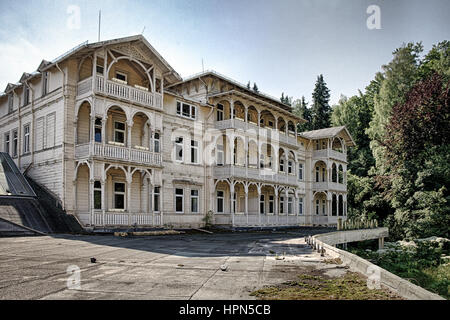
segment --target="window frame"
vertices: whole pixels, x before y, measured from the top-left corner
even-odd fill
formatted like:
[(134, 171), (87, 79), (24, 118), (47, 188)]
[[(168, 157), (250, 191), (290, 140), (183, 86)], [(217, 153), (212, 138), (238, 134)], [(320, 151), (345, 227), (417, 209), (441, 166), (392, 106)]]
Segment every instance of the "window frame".
[[(176, 137), (174, 142), (175, 144), (175, 161), (178, 162), (182, 163), (184, 160), (184, 137)], [(179, 153), (178, 147), (180, 147), (181, 155), (181, 159), (178, 159)], [(181, 141), (178, 140), (182, 139), (181, 140)]]
[[(216, 212), (219, 213), (224, 213), (225, 207), (225, 194), (224, 190), (217, 190), (216, 193)], [(221, 210), (219, 210), (219, 201), (221, 201)], [(220, 197), (219, 193), (223, 194)]]
[[(199, 142), (196, 140), (191, 139), (191, 159), (190, 159), (192, 164), (199, 164)], [(193, 161), (193, 155), (195, 159), (194, 160), (196, 161)]]
[(259, 200), (259, 213), (261, 214), (265, 214), (265, 195), (263, 194), (261, 194)]
[(11, 146), (11, 133), (12, 132), (8, 131), (4, 133), (4, 140), (5, 138), (4, 145), (4, 152), (10, 154)]
[(299, 181), (303, 181), (304, 173), (303, 168), (303, 166), (304, 168), (303, 163), (298, 163), (298, 179)]
[[(175, 213), (184, 213), (184, 189), (182, 188), (175, 188), (174, 197), (175, 195), (174, 203)], [(181, 212), (177, 207), (177, 201), (181, 196)], [(178, 192), (176, 191), (181, 190), (181, 194), (176, 193)]]
[[(114, 209), (121, 210), (126, 210), (127, 206), (126, 187), (126, 183), (121, 181), (114, 181), (113, 184), (113, 194), (114, 196), (113, 201), (113, 205)], [(117, 206), (116, 195), (124, 196), (123, 197), (123, 204), (124, 204), (123, 208), (118, 208)], [(116, 191), (116, 185), (119, 185), (117, 184), (122, 184), (124, 187), (124, 191)]]
[(42, 71), (42, 96), (45, 96), (48, 92), (49, 73), (48, 71), (44, 71), (43, 73)]
[[(199, 199), (199, 195), (200, 193), (198, 189), (191, 189), (190, 196), (190, 209), (191, 213), (195, 213), (195, 214), (199, 213), (199, 206), (200, 202)], [(196, 209), (194, 212), (193, 208), (193, 204), (194, 204), (193, 200), (196, 200)], [(192, 193), (196, 192), (196, 195)]]
[(18, 156), (19, 141), (18, 132), (18, 128), (16, 128), (11, 131), (12, 135), (12, 146), (11, 157), (14, 158)]
[[(115, 73), (115, 78), (119, 80), (127, 82), (128, 85), (128, 74), (126, 72), (118, 70), (116, 70)], [(119, 79), (117, 76), (117, 75), (122, 76), (126, 77), (125, 78), (125, 80)]]
[(31, 136), (30, 127), (30, 123), (28, 123), (23, 126), (23, 154), (26, 154), (30, 152), (30, 146)]
[[(197, 118), (197, 106), (184, 102), (176, 100), (176, 114), (181, 117), (192, 120), (196, 120)], [(186, 107), (190, 110), (187, 111), (189, 111), (187, 115), (185, 114), (184, 107)]]
[[(117, 143), (121, 143), (125, 145), (126, 137), (126, 123), (123, 121), (118, 120), (114, 120), (114, 129), (113, 127), (114, 135), (114, 139), (113, 141)], [(118, 141), (116, 141), (116, 132), (124, 133), (123, 134), (123, 140), (122, 142)], [(124, 129), (120, 129), (116, 128), (116, 123), (122, 124), (124, 125)]]
[[(93, 190), (94, 194), (94, 210), (102, 210), (102, 191), (101, 182), (98, 180), (97, 180), (95, 181), (94, 182)], [(100, 204), (98, 208), (96, 205), (96, 193), (98, 194), (99, 192), (100, 196)], [(96, 186), (97, 183), (101, 184), (100, 185), (100, 187)]]
[(299, 201), (297, 202), (299, 202), (298, 207), (299, 212), (298, 213), (299, 215), (303, 215), (304, 209), (304, 203), (303, 199), (304, 199), (303, 197), (299, 197)]
[(154, 213), (160, 213), (161, 210), (160, 205), (160, 199), (161, 191), (160, 186), (155, 186), (153, 189), (153, 208), (152, 208)]
[(152, 151), (159, 153), (161, 152), (161, 135), (159, 131), (153, 133), (153, 144), (154, 150)]

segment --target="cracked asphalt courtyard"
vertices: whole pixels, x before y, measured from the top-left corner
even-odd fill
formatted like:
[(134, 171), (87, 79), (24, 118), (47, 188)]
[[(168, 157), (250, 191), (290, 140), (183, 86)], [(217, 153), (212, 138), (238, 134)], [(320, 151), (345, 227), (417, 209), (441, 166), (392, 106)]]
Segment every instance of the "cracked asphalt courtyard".
[[(179, 235), (123, 238), (111, 236), (62, 235), (35, 237), (22, 237), (0, 238), (0, 299), (254, 299), (249, 293), (266, 285), (275, 285), (295, 278), (298, 274), (307, 270), (321, 270), (330, 276), (339, 276), (348, 271), (341, 266), (324, 263), (324, 257), (313, 251), (305, 244), (304, 236), (319, 231), (306, 229), (287, 232), (268, 232)], [(75, 265), (81, 269), (81, 289), (67, 289), (67, 267)], [(96, 263), (91, 263), (90, 257), (96, 257)], [(226, 266), (226, 271), (222, 270), (221, 266)]]

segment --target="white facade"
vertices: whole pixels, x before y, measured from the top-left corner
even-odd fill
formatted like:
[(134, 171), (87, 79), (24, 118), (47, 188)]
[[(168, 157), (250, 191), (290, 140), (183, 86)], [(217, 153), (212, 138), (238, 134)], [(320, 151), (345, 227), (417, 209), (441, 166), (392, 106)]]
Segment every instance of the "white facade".
[(52, 62), (43, 61), (35, 73), (23, 75), (18, 84), (9, 84), (0, 98), (0, 149), (9, 152), (19, 167), (56, 196), (67, 213), (76, 215), (84, 226), (159, 226), (192, 227), (203, 226), (206, 213), (211, 211), (214, 224), (242, 226), (307, 225), (334, 225), (338, 218), (346, 219), (346, 149), (354, 143), (344, 127), (297, 133), (297, 124), (304, 120), (293, 115), (289, 107), (270, 97), (248, 90), (238, 83), (214, 72), (208, 72), (183, 80), (141, 35), (79, 46)]

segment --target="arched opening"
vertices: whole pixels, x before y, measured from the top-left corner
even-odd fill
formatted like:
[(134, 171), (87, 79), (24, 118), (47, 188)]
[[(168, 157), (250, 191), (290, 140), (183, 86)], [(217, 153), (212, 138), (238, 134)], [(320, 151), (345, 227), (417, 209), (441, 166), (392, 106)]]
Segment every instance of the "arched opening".
[(244, 121), (245, 121), (245, 108), (242, 102), (239, 101), (235, 101), (233, 105), (234, 107), (234, 118), (237, 119)]
[(285, 134), (286, 132), (286, 124), (285, 120), (281, 117), (279, 117), (278, 120), (278, 129), (280, 132)]
[(338, 182), (342, 184), (343, 182), (344, 177), (343, 168), (341, 164), (339, 165), (338, 176)]
[(142, 112), (137, 112), (133, 117), (132, 121), (133, 125), (131, 131), (131, 143), (133, 147), (138, 149), (149, 150), (151, 146), (150, 131), (150, 124), (148, 116)]
[(312, 170), (313, 170), (314, 182), (324, 182), (328, 181), (327, 172), (326, 162), (320, 160), (316, 162)]
[(271, 144), (269, 143), (263, 143), (262, 145), (261, 143), (260, 162), (260, 168), (262, 169), (264, 168), (273, 170), (274, 160), (273, 158), (274, 154), (274, 150)]
[(295, 175), (296, 171), (295, 160), (295, 156), (293, 152), (294, 151), (289, 151), (288, 156), (287, 169), (287, 173), (293, 175)]
[(241, 166), (245, 166), (246, 152), (245, 143), (243, 138), (241, 137), (236, 137), (234, 141), (233, 159), (233, 163), (236, 165)]
[(295, 136), (295, 126), (293, 122), (292, 121), (288, 121), (288, 129), (289, 135), (296, 137)]
[(316, 215), (321, 215), (325, 216), (329, 214), (328, 213), (327, 196), (325, 192), (316, 192), (314, 196), (313, 207), (314, 212), (312, 212)]
[(76, 144), (81, 144), (88, 143), (90, 140), (90, 128), (91, 120), (90, 122), (91, 112), (91, 108), (90, 104), (86, 101), (81, 104), (81, 105), (78, 111), (77, 118), (77, 129)]
[(247, 112), (247, 121), (256, 125), (259, 123), (257, 123), (258, 119), (258, 114), (257, 109), (253, 106), (249, 106)]
[(106, 133), (106, 137), (108, 144), (112, 144), (118, 146), (128, 146), (128, 129), (127, 116), (125, 112), (121, 107), (117, 106), (113, 106), (108, 109), (107, 114)]
[(232, 163), (231, 162), (229, 156), (229, 144), (228, 139), (226, 135), (222, 135), (217, 138), (216, 142), (215, 151), (215, 157), (216, 165), (221, 166)]
[(333, 163), (332, 166), (332, 182), (338, 182), (337, 172), (337, 168), (335, 163)]
[(87, 164), (84, 163), (79, 165), (76, 174), (76, 209), (77, 213), (81, 215), (84, 214), (88, 214), (90, 210), (90, 205), (89, 190), (90, 170)]
[(344, 214), (344, 205), (343, 196), (341, 195), (339, 195), (339, 210), (338, 214), (339, 216), (343, 216)]
[(280, 148), (278, 152), (279, 170), (280, 173), (286, 173), (287, 169), (287, 163), (286, 154), (284, 150), (285, 149)]
[(336, 136), (333, 140), (332, 145), (332, 149), (339, 152), (343, 152), (343, 146), (341, 140), (337, 137)]
[(258, 149), (257, 144), (254, 140), (250, 140), (248, 144), (248, 166), (250, 167), (257, 168), (258, 166)]
[(129, 205), (127, 198), (128, 194), (127, 193), (127, 182), (125, 172), (120, 168), (114, 168), (112, 167), (107, 170), (106, 175), (106, 202), (107, 206), (106, 210), (116, 212), (126, 211)]
[(337, 198), (336, 194), (333, 194), (332, 197), (332, 216), (337, 216)]
[[(157, 79), (154, 74), (155, 70), (153, 69), (148, 72), (146, 71), (151, 68), (149, 64), (142, 62), (126, 56), (117, 56), (115, 60), (108, 59), (107, 79), (115, 83), (131, 86), (141, 90), (153, 92), (154, 91), (153, 84), (153, 78)], [(97, 57), (97, 65), (103, 68), (103, 61)]]
[(267, 110), (263, 110), (260, 115), (260, 126), (264, 128), (266, 128), (275, 129), (275, 118), (271, 112)]

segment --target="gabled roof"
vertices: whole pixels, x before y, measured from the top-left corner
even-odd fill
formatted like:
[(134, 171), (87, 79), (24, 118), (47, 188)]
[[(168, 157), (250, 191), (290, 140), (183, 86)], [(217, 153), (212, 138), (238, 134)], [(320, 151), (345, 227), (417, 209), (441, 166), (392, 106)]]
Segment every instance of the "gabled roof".
[(218, 78), (222, 80), (230, 83), (249, 94), (257, 96), (262, 99), (269, 100), (274, 103), (279, 107), (287, 111), (291, 112), (292, 108), (291, 106), (281, 102), (280, 100), (274, 97), (264, 93), (260, 92), (256, 92), (247, 88), (247, 86), (231, 78), (221, 74), (213, 70), (209, 70), (187, 77), (181, 81), (172, 85), (168, 86), (168, 88), (184, 83), (203, 77), (208, 76), (212, 76)]
[(49, 63), (44, 63), (48, 61), (43, 60), (37, 70), (42, 71), (72, 56), (77, 55), (84, 54), (102, 47), (112, 45), (130, 42), (141, 42), (148, 49), (151, 54), (155, 56), (156, 60), (155, 62), (159, 62), (163, 72), (163, 75), (171, 80), (170, 83), (181, 81), (182, 79), (180, 76), (168, 63), (156, 50), (146, 39), (143, 35), (138, 35), (125, 37), (102, 41), (89, 44), (87, 41), (78, 45)]
[(309, 139), (314, 140), (316, 139), (333, 138), (342, 132), (343, 132), (345, 136), (346, 136), (345, 141), (348, 146), (355, 146), (355, 144), (350, 134), (345, 126), (340, 126), (336, 127), (333, 127), (315, 130), (303, 132), (299, 133), (299, 136)]

